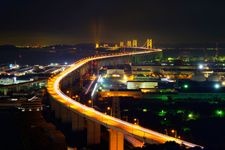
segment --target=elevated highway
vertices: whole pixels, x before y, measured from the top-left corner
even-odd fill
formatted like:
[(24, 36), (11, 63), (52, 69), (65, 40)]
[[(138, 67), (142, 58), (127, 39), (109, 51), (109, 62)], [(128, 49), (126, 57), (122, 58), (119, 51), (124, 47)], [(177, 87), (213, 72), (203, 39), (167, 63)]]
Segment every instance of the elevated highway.
[[(61, 84), (63, 84), (63, 79), (67, 78), (73, 71), (77, 70), (81, 67), (89, 62), (94, 60), (98, 60), (114, 58), (119, 57), (117, 58), (133, 55), (144, 55), (150, 53), (161, 51), (160, 49), (154, 49), (150, 50), (145, 50), (135, 52), (117, 53), (105, 55), (88, 57), (75, 62), (68, 68), (59, 74), (53, 77), (49, 78), (47, 86), (47, 90), (51, 97), (51, 104), (52, 108), (55, 112), (56, 116), (65, 122), (72, 122), (72, 127), (74, 130), (78, 130), (82, 129), (86, 127), (87, 129), (87, 144), (100, 144), (100, 125), (104, 126), (109, 129), (109, 150), (123, 150), (124, 146), (123, 139), (124, 141), (124, 135), (128, 135), (147, 143), (164, 143), (168, 141), (174, 141), (179, 144), (185, 145), (187, 147), (194, 147), (199, 145), (179, 139), (166, 135), (160, 133), (149, 129), (144, 128), (138, 125), (135, 125), (111, 116), (107, 115), (96, 110), (90, 107), (84, 105), (74, 100), (61, 91)], [(84, 123), (86, 120), (86, 124)]]

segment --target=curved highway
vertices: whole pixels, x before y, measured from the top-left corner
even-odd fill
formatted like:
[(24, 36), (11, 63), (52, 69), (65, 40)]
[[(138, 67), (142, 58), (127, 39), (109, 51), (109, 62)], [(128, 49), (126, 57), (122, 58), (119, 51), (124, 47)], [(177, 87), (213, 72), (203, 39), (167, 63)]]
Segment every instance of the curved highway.
[(110, 128), (121, 132), (126, 135), (129, 135), (146, 142), (147, 143), (152, 143), (152, 141), (154, 141), (160, 143), (164, 143), (167, 141), (174, 141), (187, 147), (191, 147), (200, 146), (195, 144), (172, 137), (168, 136), (140, 126), (132, 124), (114, 117), (105, 114), (95, 110), (95, 109), (86, 106), (72, 99), (63, 93), (60, 88), (60, 81), (73, 71), (80, 68), (83, 65), (91, 61), (109, 58), (127, 56), (132, 55), (145, 54), (160, 51), (162, 51), (158, 49), (157, 49), (150, 51), (151, 50), (145, 51), (132, 52), (120, 53), (112, 54), (101, 56), (95, 56), (84, 58), (74, 63), (68, 68), (66, 69), (62, 72), (54, 77), (48, 79), (47, 89), (49, 93), (53, 98), (55, 100), (59, 102), (67, 107), (69, 107), (70, 110), (75, 112), (83, 116), (108, 128)]

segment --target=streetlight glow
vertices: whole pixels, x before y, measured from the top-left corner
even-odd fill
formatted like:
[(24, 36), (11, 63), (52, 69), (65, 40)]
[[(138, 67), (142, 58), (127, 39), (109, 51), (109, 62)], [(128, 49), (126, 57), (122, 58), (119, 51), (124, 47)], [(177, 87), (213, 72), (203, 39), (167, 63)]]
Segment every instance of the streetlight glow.
[(217, 89), (221, 88), (220, 87), (220, 85), (221, 84), (218, 83), (214, 84), (214, 88)]

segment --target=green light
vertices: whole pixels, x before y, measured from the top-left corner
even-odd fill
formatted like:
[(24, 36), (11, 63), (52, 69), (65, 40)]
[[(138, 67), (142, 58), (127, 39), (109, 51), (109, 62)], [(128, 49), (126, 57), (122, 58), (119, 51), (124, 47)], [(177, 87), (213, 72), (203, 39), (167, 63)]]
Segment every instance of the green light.
[(167, 112), (163, 110), (162, 110), (157, 114), (162, 117), (166, 115)]
[(188, 84), (184, 84), (183, 86), (185, 89), (189, 88), (189, 85)]
[(167, 101), (168, 100), (168, 96), (167, 95), (163, 95), (162, 93), (161, 98), (162, 101)]
[(141, 110), (144, 112), (145, 112), (149, 111), (146, 109)]
[(170, 57), (168, 57), (168, 61), (174, 61), (174, 58)]
[(193, 114), (191, 112), (189, 115), (188, 113), (188, 118), (191, 119), (193, 119)]
[(190, 128), (186, 127), (184, 127), (183, 130), (185, 132), (190, 132), (192, 130)]
[(199, 115), (197, 114), (195, 114), (191, 112), (191, 113), (188, 114), (187, 119), (188, 120), (195, 120), (199, 118)]
[(224, 117), (224, 115), (225, 115), (223, 110), (217, 110), (215, 111), (216, 115), (216, 116), (220, 117)]
[(183, 114), (184, 112), (184, 110), (177, 110), (177, 114)]

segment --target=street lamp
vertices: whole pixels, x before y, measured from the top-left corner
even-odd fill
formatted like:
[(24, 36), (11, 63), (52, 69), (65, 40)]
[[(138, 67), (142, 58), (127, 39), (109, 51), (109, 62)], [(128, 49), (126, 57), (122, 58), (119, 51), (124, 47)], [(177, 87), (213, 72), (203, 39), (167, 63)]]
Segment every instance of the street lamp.
[(139, 119), (135, 118), (133, 120), (135, 125), (138, 125), (139, 123)]
[(204, 69), (204, 65), (203, 64), (199, 64), (198, 67), (198, 69), (203, 70)]
[(184, 89), (188, 89), (189, 87), (189, 85), (188, 84), (184, 84), (183, 87)]
[(171, 132), (174, 136), (176, 139), (177, 137), (177, 131), (174, 129), (172, 129)]
[(107, 108), (107, 112), (111, 112), (110, 113), (109, 115), (112, 116), (112, 111), (111, 107), (108, 106)]
[(88, 100), (88, 105), (91, 107), (93, 107), (93, 102), (90, 98), (90, 100)]
[(66, 92), (66, 95), (69, 97), (71, 97), (71, 93), (68, 89)]
[(217, 83), (215, 84), (214, 85), (215, 90), (216, 89), (220, 89), (220, 85), (221, 84)]
[(72, 95), (72, 99), (77, 100), (75, 101), (80, 101), (80, 97), (78, 95), (74, 95), (73, 97)]

